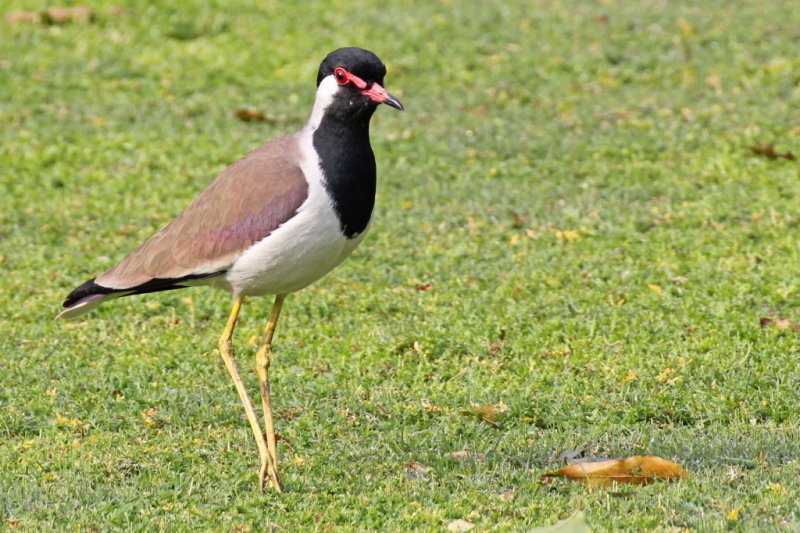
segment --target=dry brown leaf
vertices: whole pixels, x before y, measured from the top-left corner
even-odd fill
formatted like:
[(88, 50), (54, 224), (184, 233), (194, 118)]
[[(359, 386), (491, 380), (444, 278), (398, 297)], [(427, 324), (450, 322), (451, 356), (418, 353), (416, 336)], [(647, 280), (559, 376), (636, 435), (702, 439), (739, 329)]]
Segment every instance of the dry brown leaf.
[(725, 477), (727, 481), (732, 482), (744, 478), (745, 474), (737, 467), (733, 465), (727, 465), (725, 471)]
[(74, 22), (87, 22), (92, 20), (93, 14), (91, 8), (84, 6), (75, 6), (73, 7), (51, 7), (41, 12), (41, 20), (46, 23), (51, 24), (64, 24)]
[(410, 462), (403, 466), (408, 470), (411, 470), (419, 473), (426, 474), (428, 473), (428, 469), (419, 462)]
[(504, 345), (504, 341), (502, 339), (498, 339), (490, 344), (488, 351), (488, 354), (493, 357), (500, 353), (502, 350)]
[(642, 485), (658, 480), (677, 480), (688, 476), (687, 472), (677, 464), (656, 456), (635, 456), (624, 459), (587, 462), (570, 465), (553, 472), (544, 473), (543, 478), (562, 477), (582, 481), (592, 486), (609, 486), (614, 483)]
[(791, 329), (796, 331), (800, 331), (800, 324), (792, 321), (784, 317), (780, 317), (775, 319), (768, 317), (762, 317), (760, 320), (760, 326), (762, 327), (775, 326), (777, 329), (782, 330)]
[(470, 408), (460, 411), (461, 416), (471, 416), (483, 421), (496, 428), (500, 427), (497, 421), (497, 416), (503, 414), (508, 407), (502, 402), (495, 405), (490, 404), (471, 406)]
[(489, 355), (493, 357), (500, 353), (503, 349), (507, 333), (505, 328), (501, 328), (499, 334), (498, 339), (491, 343), (488, 351)]
[(420, 284), (415, 285), (415, 289), (419, 291), (431, 291), (435, 289), (431, 283), (422, 283)]
[(426, 481), (430, 479), (429, 473), (429, 469), (418, 462), (411, 462), (404, 465), (404, 469), (408, 477), (413, 478), (420, 478), (426, 480)]
[[(295, 453), (295, 449), (289, 440), (277, 433), (275, 433), (276, 442), (283, 442), (292, 453)], [(263, 431), (262, 435), (263, 433), (266, 440), (266, 435)]]
[(498, 495), (498, 498), (505, 501), (511, 501), (514, 497), (514, 491), (510, 489), (503, 491), (502, 493)]
[(287, 421), (291, 421), (296, 419), (302, 415), (305, 411), (305, 409), (296, 406), (292, 406), (285, 409), (283, 409), (279, 415), (282, 420)]
[(476, 452), (465, 450), (459, 450), (448, 454), (451, 458), (459, 460), (485, 460), (487, 456), (485, 453), (480, 452)]
[(457, 519), (450, 522), (447, 527), (447, 530), (451, 532), (458, 533), (469, 531), (475, 527), (473, 523), (463, 519)]
[(255, 122), (266, 121), (267, 119), (263, 112), (254, 107), (244, 107), (242, 108), (238, 108), (234, 110), (234, 113), (237, 118), (244, 122)]
[(770, 143), (763, 143), (749, 147), (751, 151), (756, 155), (766, 157), (773, 160), (781, 158), (789, 160), (795, 160), (795, 156), (791, 151), (781, 152), (776, 151), (774, 144)]

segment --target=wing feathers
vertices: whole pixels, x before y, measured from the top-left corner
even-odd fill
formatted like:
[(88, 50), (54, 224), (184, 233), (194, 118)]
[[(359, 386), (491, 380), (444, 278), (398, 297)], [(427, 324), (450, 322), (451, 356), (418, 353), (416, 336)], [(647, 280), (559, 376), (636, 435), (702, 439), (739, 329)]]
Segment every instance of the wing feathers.
[(176, 280), (193, 276), (202, 276), (226, 270), (245, 250), (271, 233), (295, 214), (308, 195), (308, 184), (299, 165), (300, 157), (297, 136), (290, 136), (274, 140), (247, 155), (226, 170), (176, 219), (113, 268), (95, 279), (96, 285), (115, 290), (127, 290), (147, 284), (151, 280)]

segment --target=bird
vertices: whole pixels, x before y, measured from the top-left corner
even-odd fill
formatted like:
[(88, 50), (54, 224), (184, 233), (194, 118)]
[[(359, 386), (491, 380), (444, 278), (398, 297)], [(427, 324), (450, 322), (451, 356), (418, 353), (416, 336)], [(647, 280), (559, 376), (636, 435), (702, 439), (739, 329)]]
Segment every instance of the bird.
[[(370, 226), (375, 201), (377, 177), (376, 162), (370, 142), (369, 123), (381, 103), (403, 112), (404, 105), (384, 88), (385, 64), (372, 52), (355, 46), (332, 50), (318, 66), (316, 96), (310, 116), (301, 131), (271, 140), (242, 157), (219, 175), (179, 216), (107, 271), (76, 287), (66, 298), (57, 319), (73, 319), (110, 300), (120, 297), (199, 286), (213, 286), (232, 293), (233, 305), (219, 341), (219, 352), (236, 388), (258, 448), (260, 457), (259, 486), (263, 494), (267, 481), (274, 490), (284, 492), (279, 473), (269, 379), (272, 338), (286, 297), (320, 279), (342, 262), (362, 242)], [(245, 298), (274, 295), (274, 303), (255, 358), (264, 420), (263, 433), (234, 358), (233, 332)]]

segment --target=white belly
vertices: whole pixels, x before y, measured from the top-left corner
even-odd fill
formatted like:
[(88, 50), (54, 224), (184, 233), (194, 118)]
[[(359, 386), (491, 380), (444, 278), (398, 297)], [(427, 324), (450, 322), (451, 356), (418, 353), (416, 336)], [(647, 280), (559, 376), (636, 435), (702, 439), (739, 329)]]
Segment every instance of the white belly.
[(366, 230), (352, 239), (348, 239), (341, 233), (339, 221), (323, 188), (311, 186), (309, 199), (302, 205), (294, 217), (243, 253), (233, 264), (225, 277), (234, 293), (246, 296), (255, 296), (269, 294), (285, 294), (302, 289), (325, 275), (342, 262), (363, 240)]

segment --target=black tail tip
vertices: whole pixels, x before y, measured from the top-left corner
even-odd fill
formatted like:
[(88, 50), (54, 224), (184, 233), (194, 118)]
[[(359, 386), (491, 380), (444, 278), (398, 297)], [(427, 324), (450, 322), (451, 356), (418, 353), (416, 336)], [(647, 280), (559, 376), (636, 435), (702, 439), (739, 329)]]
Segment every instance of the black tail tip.
[(84, 298), (95, 295), (102, 295), (109, 294), (117, 291), (99, 285), (94, 282), (96, 278), (92, 278), (73, 290), (67, 297), (63, 303), (63, 307), (67, 308), (72, 306)]

